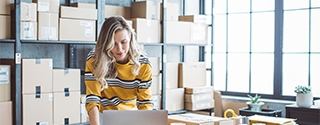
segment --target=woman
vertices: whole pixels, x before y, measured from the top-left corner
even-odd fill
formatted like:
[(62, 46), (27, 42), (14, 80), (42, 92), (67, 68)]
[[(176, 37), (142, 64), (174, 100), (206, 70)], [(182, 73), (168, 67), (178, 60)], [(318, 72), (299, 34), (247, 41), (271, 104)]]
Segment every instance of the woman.
[(89, 52), (86, 63), (85, 75), (86, 93), (86, 107), (91, 125), (99, 125), (99, 112), (106, 110), (130, 110), (134, 109), (145, 110), (152, 110), (153, 106), (151, 99), (150, 87), (152, 82), (152, 73), (150, 63), (147, 57), (142, 54), (142, 50), (137, 43), (135, 39), (135, 34), (124, 18), (120, 16), (114, 16), (106, 19), (101, 29), (95, 48)]

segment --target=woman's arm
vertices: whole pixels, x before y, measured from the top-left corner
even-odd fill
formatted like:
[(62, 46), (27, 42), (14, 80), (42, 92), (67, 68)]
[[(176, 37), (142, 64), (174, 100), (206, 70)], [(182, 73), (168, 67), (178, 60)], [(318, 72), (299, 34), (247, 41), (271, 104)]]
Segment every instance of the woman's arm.
[(101, 107), (100, 100), (101, 95), (100, 91), (101, 87), (100, 83), (95, 80), (95, 78), (92, 73), (93, 72), (93, 68), (91, 64), (92, 58), (86, 62), (85, 76), (86, 94), (86, 109), (88, 113), (89, 117), (89, 120), (91, 125), (99, 125), (99, 112)]
[(100, 125), (99, 118), (99, 112), (98, 107), (93, 107), (89, 112), (88, 114), (89, 116), (90, 125)]

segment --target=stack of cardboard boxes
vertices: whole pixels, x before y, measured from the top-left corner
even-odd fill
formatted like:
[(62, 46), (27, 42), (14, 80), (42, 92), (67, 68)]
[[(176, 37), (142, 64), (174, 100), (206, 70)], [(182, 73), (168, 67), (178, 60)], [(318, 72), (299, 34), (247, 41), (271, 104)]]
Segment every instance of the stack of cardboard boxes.
[[(11, 80), (12, 74), (11, 69), (13, 69), (11, 65), (9, 64), (2, 65), (1, 63), (0, 67), (0, 108), (0, 118), (1, 124), (5, 124), (10, 125), (12, 124), (12, 103), (10, 95), (12, 93), (10, 93), (11, 91), (10, 90), (12, 79)], [(0, 62), (2, 63), (4, 62)]]
[(0, 33), (0, 39), (10, 39), (11, 35), (11, 31), (10, 33), (11, 27), (11, 23), (10, 19), (11, 21), (10, 10), (10, 0), (1, 0), (0, 3), (0, 26), (2, 29), (2, 31)]
[(58, 24), (59, 12), (60, 0), (33, 0), (34, 3), (36, 3), (37, 11), (38, 22), (37, 29), (37, 39), (40, 40), (58, 40), (59, 25)]
[[(75, 6), (60, 6), (60, 0), (33, 0), (33, 3), (21, 2), (21, 8), (20, 12), (21, 14), (20, 18), (21, 22), (21, 28), (20, 28), (22, 40), (49, 40), (74, 41), (96, 41), (96, 30), (97, 10), (95, 4), (89, 4), (85, 3), (73, 4)], [(15, 32), (15, 27), (12, 27), (12, 38), (14, 38)], [(16, 11), (14, 4), (11, 4), (12, 13)], [(0, 20), (4, 20), (4, 17), (0, 16)], [(12, 21), (15, 21), (14, 16), (12, 16)], [(0, 25), (3, 25), (3, 21), (0, 21)], [(0, 38), (4, 36), (0, 34)], [(10, 22), (13, 24), (15, 22)]]
[(61, 6), (60, 9), (60, 15), (59, 22), (60, 20), (59, 31), (59, 40), (78, 41), (95, 41), (96, 39), (96, 30), (97, 10), (95, 4), (81, 3), (76, 3), (78, 4), (74, 4), (74, 6)]
[(152, 83), (151, 87), (152, 99), (154, 105), (154, 109), (160, 109), (161, 107), (161, 94), (160, 90), (161, 86), (161, 76), (162, 78), (160, 71), (160, 58), (158, 57), (149, 57), (150, 63), (151, 61), (152, 71)]
[(49, 58), (47, 59), (44, 58), (40, 59), (23, 59), (22, 63), (22, 120), (24, 125), (35, 124), (46, 124), (50, 125), (55, 124), (71, 124), (80, 122), (80, 69), (53, 69), (53, 60)]

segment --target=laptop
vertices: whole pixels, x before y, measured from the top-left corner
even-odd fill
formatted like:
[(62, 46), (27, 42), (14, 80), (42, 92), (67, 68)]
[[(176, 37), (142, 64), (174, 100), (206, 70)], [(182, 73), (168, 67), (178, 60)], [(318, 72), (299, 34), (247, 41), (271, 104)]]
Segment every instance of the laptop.
[(102, 116), (102, 125), (167, 125), (168, 117), (168, 111), (166, 110), (104, 110)]

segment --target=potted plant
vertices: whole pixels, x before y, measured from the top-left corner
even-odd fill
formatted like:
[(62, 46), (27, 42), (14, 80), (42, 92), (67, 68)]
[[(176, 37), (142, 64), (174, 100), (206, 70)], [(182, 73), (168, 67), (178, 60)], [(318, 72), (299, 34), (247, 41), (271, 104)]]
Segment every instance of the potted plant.
[(308, 107), (312, 106), (313, 98), (312, 91), (311, 93), (311, 88), (308, 86), (303, 86), (299, 85), (297, 86), (296, 86), (294, 91), (296, 94), (296, 100), (297, 106), (302, 107)]
[(255, 96), (252, 96), (248, 94), (248, 96), (250, 99), (251, 100), (246, 103), (248, 105), (249, 109), (249, 110), (254, 111), (258, 111), (256, 112), (262, 111), (262, 107), (264, 104), (265, 103), (260, 101), (261, 95), (260, 97), (257, 93)]

